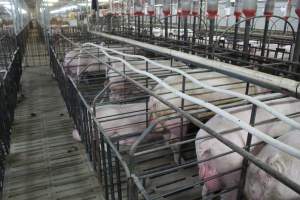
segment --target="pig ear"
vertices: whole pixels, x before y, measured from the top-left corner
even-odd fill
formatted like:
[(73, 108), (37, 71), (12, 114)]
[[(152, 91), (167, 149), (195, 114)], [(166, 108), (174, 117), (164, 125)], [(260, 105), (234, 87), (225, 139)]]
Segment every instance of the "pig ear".
[(282, 158), (279, 154), (274, 155), (276, 156), (269, 157), (267, 158), (266, 163), (270, 165), (272, 168), (281, 173), (283, 173), (285, 171), (286, 167), (286, 166)]
[[(281, 173), (283, 173), (285, 168), (285, 165), (282, 160), (278, 154), (276, 154), (276, 155), (272, 157), (268, 157), (266, 160), (266, 164), (267, 164), (271, 167), (277, 171)], [(272, 180), (272, 176), (269, 174), (260, 169), (259, 168), (257, 172), (256, 170), (256, 175), (258, 180), (260, 180), (264, 187), (266, 187), (268, 183)]]
[(204, 150), (202, 154), (203, 157), (208, 158), (212, 155), (211, 153), (211, 149), (210, 148), (205, 150)]

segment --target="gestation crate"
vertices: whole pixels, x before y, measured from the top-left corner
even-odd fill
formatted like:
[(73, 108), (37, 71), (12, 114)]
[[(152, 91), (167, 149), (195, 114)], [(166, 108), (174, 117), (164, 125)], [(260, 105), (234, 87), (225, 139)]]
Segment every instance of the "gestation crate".
[[(230, 199), (240, 199), (241, 195), (248, 195), (253, 181), (250, 173), (262, 173), (256, 166), (292, 189), (287, 191), (300, 192), (298, 180), (283, 171), (272, 168), (272, 160), (262, 154), (274, 145), (278, 155), (283, 156), (284, 152), (295, 152), (289, 159), (297, 159), (298, 153), (293, 145), (282, 145), (281, 141), (289, 141), (282, 136), (284, 132), (293, 135), (294, 128), (299, 127), (299, 100), (284, 94), (276, 93), (269, 88), (260, 86), (210, 70), (190, 65), (185, 62), (146, 51), (142, 49), (110, 41), (76, 43), (61, 34), (57, 34), (61, 43), (54, 43), (50, 50), (51, 65), (67, 105), (70, 114), (73, 118), (76, 128), (72, 134), (77, 134), (85, 145), (87, 152), (104, 190), (105, 199), (195, 199), (220, 197)], [(75, 56), (68, 56), (74, 51)], [(265, 183), (257, 181), (257, 185)], [(263, 146), (264, 142), (269, 144)], [(279, 183), (273, 179), (274, 183)]]

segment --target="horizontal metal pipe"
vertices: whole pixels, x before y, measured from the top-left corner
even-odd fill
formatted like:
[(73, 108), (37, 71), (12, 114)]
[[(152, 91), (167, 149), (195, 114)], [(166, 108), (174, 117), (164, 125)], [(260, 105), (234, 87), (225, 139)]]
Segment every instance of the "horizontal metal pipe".
[[(274, 139), (268, 135), (240, 120), (236, 117), (214, 105), (197, 98), (185, 94), (173, 87), (172, 87), (156, 76), (150, 73), (136, 69), (128, 62), (121, 58), (110, 55), (105, 51), (109, 49), (102, 46), (91, 43), (84, 43), (82, 46), (84, 47), (88, 45), (91, 46), (98, 47), (107, 57), (112, 59), (119, 60), (125, 64), (128, 68), (140, 74), (147, 76), (152, 79), (158, 82), (163, 87), (179, 97), (199, 105), (205, 107), (214, 112), (224, 117), (228, 120), (237, 125), (241, 127), (245, 130), (249, 132), (253, 135), (261, 139), (267, 143), (283, 151), (300, 159), (300, 152), (299, 150)], [(255, 100), (255, 105), (258, 105), (274, 115), (283, 121), (297, 128), (299, 128), (300, 125), (296, 122), (277, 112), (271, 108), (259, 101), (249, 96), (244, 96), (249, 98), (248, 100), (254, 103), (253, 100)], [(195, 79), (187, 74), (179, 70), (174, 68), (173, 70), (183, 75), (191, 80), (197, 84), (201, 85), (205, 88), (205, 84), (199, 82)], [(218, 89), (222, 92), (226, 94), (230, 92), (225, 90)], [(169, 69), (169, 67), (157, 64), (158, 65), (167, 69)], [(118, 51), (110, 50), (111, 51), (117, 52)], [(151, 60), (146, 60), (149, 62)], [(121, 52), (118, 53), (122, 54)], [(252, 100), (249, 100), (251, 98)]]
[[(216, 132), (191, 115), (191, 114), (187, 113), (179, 108), (166, 101), (162, 98), (147, 88), (125, 75), (117, 71), (114, 71), (118, 73), (127, 80), (135, 84), (142, 89), (152, 96), (156, 97), (160, 101), (165, 103), (169, 107), (175, 110), (176, 112), (185, 117), (198, 127), (204, 130), (211, 135), (227, 146), (235, 151), (242, 156), (248, 159), (263, 170), (296, 192), (300, 193), (300, 185), (299, 185), (282, 174), (278, 172), (258, 159), (250, 153), (244, 150), (233, 143), (227, 139), (222, 137), (222, 135)], [(122, 164), (126, 172), (130, 174), (130, 172), (124, 160), (112, 143), (109, 138), (104, 133), (103, 135)], [(71, 81), (85, 104), (85, 106), (89, 108), (88, 112), (89, 111), (94, 121), (97, 125), (100, 132), (105, 133), (101, 126), (93, 116), (93, 112), (86, 103), (81, 94), (76, 87), (75, 83), (74, 83), (69, 75), (68, 77)], [(75, 46), (80, 46), (62, 35), (63, 38)], [(62, 71), (64, 71), (62, 66), (59, 64)], [(114, 70), (108, 64), (105, 65)], [(104, 64), (100, 59), (97, 59)]]
[(91, 33), (98, 35), (105, 38), (133, 45), (153, 52), (158, 53), (194, 64), (206, 68), (211, 69), (224, 74), (247, 81), (251, 82), (255, 84), (275, 90), (283, 92), (288, 92), (295, 97), (299, 97), (300, 89), (300, 82), (289, 79), (268, 74), (261, 72), (243, 68), (241, 67), (230, 64), (204, 58), (186, 53), (174, 50), (167, 48), (154, 45), (147, 43), (141, 42), (127, 38), (122, 37), (100, 32), (91, 31)]

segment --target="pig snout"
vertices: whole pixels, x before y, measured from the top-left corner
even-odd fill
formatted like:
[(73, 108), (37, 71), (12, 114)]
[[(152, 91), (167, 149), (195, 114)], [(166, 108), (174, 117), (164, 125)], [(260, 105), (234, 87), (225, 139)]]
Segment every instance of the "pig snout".
[(221, 184), (220, 180), (216, 177), (214, 177), (218, 175), (218, 173), (215, 168), (211, 167), (210, 164), (206, 163), (202, 164), (198, 164), (199, 172), (200, 179), (206, 181), (205, 184), (205, 185), (207, 192), (212, 192), (219, 191), (221, 188)]

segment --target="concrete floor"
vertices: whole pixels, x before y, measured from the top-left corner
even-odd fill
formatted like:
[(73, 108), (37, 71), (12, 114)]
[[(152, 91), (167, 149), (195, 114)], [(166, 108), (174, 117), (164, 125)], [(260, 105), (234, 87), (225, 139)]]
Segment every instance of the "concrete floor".
[(4, 194), (3, 199), (23, 200), (27, 199), (32, 200), (36, 199), (41, 200), (70, 200), (98, 200), (102, 199), (101, 190), (96, 177), (87, 159), (83, 145), (74, 141), (71, 134), (72, 130), (72, 122), (68, 115), (67, 111), (56, 82), (51, 76), (50, 68), (47, 63), (46, 49), (44, 45), (40, 43), (36, 35), (33, 31), (31, 34), (28, 54), (24, 62), (26, 66), (23, 72), (23, 77), (22, 84), (24, 97), (17, 107), (16, 111), (12, 137), (11, 152), (7, 159), (7, 163), (5, 179)]

